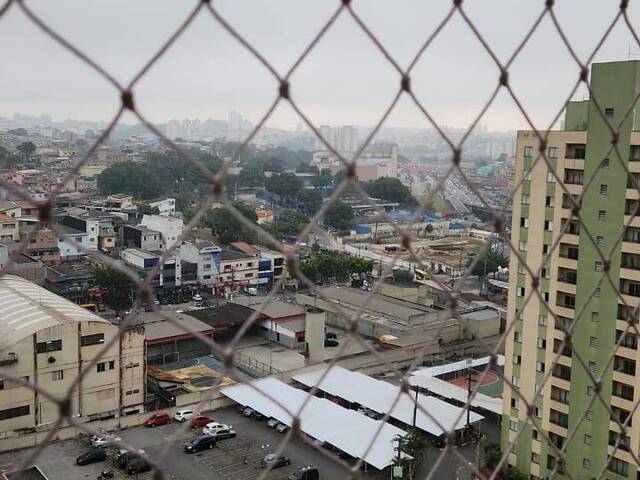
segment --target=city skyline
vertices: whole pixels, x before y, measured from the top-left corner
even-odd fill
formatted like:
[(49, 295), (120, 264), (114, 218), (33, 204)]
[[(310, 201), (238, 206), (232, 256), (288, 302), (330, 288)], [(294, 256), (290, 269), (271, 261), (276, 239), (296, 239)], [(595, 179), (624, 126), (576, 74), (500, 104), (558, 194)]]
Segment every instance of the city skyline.
[[(172, 118), (224, 118), (229, 110), (236, 109), (256, 124), (274, 99), (277, 85), (272, 76), (207, 14), (198, 16), (185, 33), (134, 89), (136, 105), (154, 123), (166, 123)], [(375, 125), (399, 88), (398, 74), (347, 14), (343, 14), (291, 78), (291, 95), (314, 124)], [(117, 92), (101, 78), (41, 32), (16, 8), (7, 10), (0, 34), (0, 50), (10, 61), (0, 86), (9, 95), (3, 100), (4, 111), (40, 115), (43, 111), (60, 118), (110, 119), (118, 105)], [(131, 79), (187, 15), (193, 3), (152, 8), (148, 1), (126, 6), (128, 15), (120, 18), (117, 8), (70, 0), (63, 5), (76, 12), (72, 19), (59, 14), (68, 9), (41, 2), (29, 3), (36, 13), (123, 83)], [(497, 84), (499, 70), (457, 13), (416, 65), (411, 81), (416, 95), (440, 124), (465, 128), (472, 122)], [(578, 76), (578, 69), (547, 17), (509, 69), (512, 86), (536, 125), (545, 129), (566, 99)], [(275, 9), (265, 3), (252, 4), (253, 16), (231, 2), (219, 2), (215, 7), (281, 72), (286, 71), (337, 7), (334, 3), (301, 7), (290, 1), (282, 1)], [(405, 67), (450, 8), (450, 1), (427, 6), (404, 2), (368, 4), (356, 2), (353, 7), (401, 66)], [(490, 9), (471, 2), (463, 6), (502, 63), (506, 61), (542, 9), (542, 5), (521, 4), (517, 7), (495, 0), (490, 5), (501, 9), (501, 23), (496, 25)], [(555, 12), (579, 58), (587, 58), (596, 44), (594, 31), (604, 33), (611, 19), (606, 7), (590, 0), (581, 5), (581, 23), (562, 21), (573, 13), (569, 4), (559, 2)], [(494, 130), (531, 128), (503, 91), (481, 121)], [(593, 61), (621, 60), (629, 56), (632, 36), (622, 27), (616, 27)], [(416, 107), (403, 97), (385, 124), (417, 128), (432, 127)], [(300, 120), (287, 105), (282, 103), (268, 123), (274, 128), (294, 129)], [(630, 20), (637, 18), (637, 8), (629, 6)], [(581, 87), (572, 98), (581, 99), (586, 94)], [(129, 123), (135, 119), (126, 115), (122, 123)], [(402, 25), (402, 35), (397, 35), (397, 25)], [(388, 19), (389, 11), (394, 12), (393, 22)]]

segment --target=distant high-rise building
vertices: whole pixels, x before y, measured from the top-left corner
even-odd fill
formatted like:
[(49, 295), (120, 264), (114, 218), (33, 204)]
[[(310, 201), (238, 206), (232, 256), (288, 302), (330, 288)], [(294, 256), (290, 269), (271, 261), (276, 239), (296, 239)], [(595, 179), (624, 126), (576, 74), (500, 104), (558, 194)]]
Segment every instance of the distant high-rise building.
[[(564, 130), (548, 132), (544, 148), (549, 161), (564, 185), (558, 184), (544, 161), (535, 161), (540, 149), (537, 132), (518, 131), (516, 155), (516, 179), (522, 182), (514, 194), (511, 242), (520, 252), (511, 254), (508, 311), (508, 323), (514, 323), (505, 345), (505, 375), (514, 387), (505, 386), (503, 396), (502, 451), (513, 448), (507, 462), (525, 473), (526, 478), (640, 479), (635, 459), (640, 452), (640, 415), (635, 407), (640, 399), (640, 378), (637, 327), (640, 296), (640, 219), (631, 217), (640, 211), (636, 182), (640, 176), (640, 132), (636, 123), (636, 102), (640, 93), (640, 61), (592, 64), (591, 99), (567, 103)], [(543, 435), (532, 428), (531, 415), (538, 421)], [(536, 275), (535, 280), (527, 272), (520, 256)], [(614, 149), (610, 125), (615, 127), (616, 141)], [(540, 293), (530, 295), (535, 282)], [(578, 203), (579, 221), (573, 214)], [(561, 459), (556, 452), (566, 448)], [(608, 260), (604, 263), (598, 248)], [(621, 434), (619, 424), (626, 424)]]
[[(348, 156), (356, 152), (358, 144), (358, 140), (357, 129), (353, 126), (348, 125), (339, 127), (334, 127), (327, 125), (320, 125), (318, 129), (320, 134), (326, 142), (328, 142), (331, 147), (339, 153)], [(317, 151), (326, 151), (328, 150), (327, 146), (320, 138), (316, 138), (315, 149)]]

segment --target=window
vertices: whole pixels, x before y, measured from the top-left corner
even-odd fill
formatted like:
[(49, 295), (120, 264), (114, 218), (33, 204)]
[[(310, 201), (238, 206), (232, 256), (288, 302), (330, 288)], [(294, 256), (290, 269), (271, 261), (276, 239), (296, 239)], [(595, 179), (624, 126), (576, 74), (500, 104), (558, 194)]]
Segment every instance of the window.
[(524, 205), (529, 205), (530, 203), (530, 195), (528, 194), (522, 194), (521, 203)]
[(543, 244), (543, 254), (548, 254), (549, 249), (549, 245), (547, 244)]
[(520, 241), (519, 244), (519, 250), (525, 252), (527, 251), (527, 242), (523, 241)]
[(58, 351), (62, 350), (62, 340), (50, 340), (52, 341), (38, 342), (36, 345), (36, 353), (44, 353), (49, 352)]
[(520, 274), (526, 274), (526, 268), (524, 264), (520, 262), (518, 264), (517, 273)]
[(601, 168), (605, 169), (609, 169), (610, 163), (610, 162), (609, 158), (606, 158), (602, 160), (601, 164)]
[(597, 235), (596, 238), (596, 245), (601, 247), (602, 246), (603, 246), (604, 241), (604, 237), (599, 235)]
[(598, 213), (598, 220), (601, 221), (606, 221), (606, 211), (604, 210), (599, 210)]
[(528, 228), (529, 224), (529, 222), (528, 218), (524, 217), (521, 217), (520, 222), (520, 227), (527, 228)]
[(546, 339), (542, 338), (538, 338), (537, 341), (537, 347), (540, 349), (545, 349), (546, 347)]
[(93, 334), (91, 335), (81, 336), (81, 346), (88, 346), (92, 345), (103, 344), (104, 342), (104, 334), (100, 333), (101, 334)]
[(595, 297), (600, 297), (601, 290), (600, 287), (596, 287), (598, 288), (595, 288), (593, 292), (594, 292), (593, 295)]
[(598, 346), (598, 340), (597, 338), (592, 336), (591, 338), (590, 336), (590, 346), (593, 348), (597, 348)]
[(541, 326), (547, 326), (547, 316), (545, 315), (539, 315), (538, 320), (538, 325)]
[(587, 434), (585, 434), (584, 437), (584, 443), (588, 445), (592, 445), (592, 436)]
[(555, 183), (556, 182), (556, 178), (551, 170), (547, 174), (547, 182), (551, 183)]
[(517, 331), (515, 331), (514, 334), (514, 342), (518, 343), (522, 343), (522, 333)]
[(525, 146), (524, 149), (524, 156), (527, 157), (532, 157), (533, 153), (533, 147), (531, 146)]
[(519, 387), (520, 385), (520, 381), (519, 377), (513, 376), (512, 377), (512, 385), (515, 387)]
[(603, 271), (603, 262), (599, 261), (596, 261), (594, 265), (594, 269), (596, 272), (600, 272)]
[(548, 207), (554, 207), (554, 197), (552, 196), (546, 196), (545, 201), (545, 206)]
[(556, 159), (558, 156), (558, 147), (549, 147), (548, 150), (548, 158), (552, 159)]
[(530, 170), (525, 169), (524, 171), (523, 169), (523, 180), (526, 181), (530, 181), (531, 179), (531, 174)]
[(588, 363), (590, 372), (593, 374), (596, 374), (597, 372), (597, 367), (596, 362), (590, 361)]
[(539, 434), (538, 430), (535, 429), (535, 427), (532, 431), (532, 439), (537, 440), (538, 440)]
[(15, 407), (7, 409), (0, 410), (0, 420), (4, 420), (18, 417), (28, 415), (30, 414), (30, 408), (29, 404), (24, 406)]
[(590, 421), (592, 421), (593, 415), (593, 411), (591, 410), (586, 410), (585, 413), (585, 420)]
[(628, 476), (629, 467), (628, 463), (624, 461), (614, 457), (610, 458), (610, 462), (607, 468), (609, 470), (623, 476)]
[[(0, 380), (0, 390), (9, 390), (22, 387), (21, 386), (21, 385), (15, 382), (14, 382), (7, 379), (5, 380)], [(21, 378), (28, 382), (29, 380), (29, 376), (25, 376)]]
[(51, 371), (52, 379), (52, 381), (56, 381), (63, 380), (64, 376), (64, 371), (62, 370)]
[(517, 296), (522, 297), (526, 296), (525, 295), (525, 288), (523, 287), (517, 287)]
[(559, 402), (565, 404), (569, 404), (569, 391), (560, 388), (552, 385), (551, 388), (551, 399)]
[(532, 452), (531, 455), (531, 459), (532, 463), (537, 464), (541, 463), (540, 462), (540, 457), (538, 453)]
[(612, 386), (612, 394), (619, 397), (632, 401), (634, 397), (634, 387), (614, 380)]
[(589, 470), (591, 467), (591, 460), (587, 458), (583, 458), (582, 464), (583, 468)]
[(518, 428), (519, 426), (517, 421), (511, 420), (510, 423), (510, 430), (516, 432), (517, 432), (519, 428)]
[(517, 409), (518, 407), (518, 399), (516, 398), (511, 398), (511, 408)]
[(101, 362), (96, 364), (97, 371), (98, 373), (103, 372), (105, 372), (106, 368), (106, 364), (105, 362)]
[[(620, 330), (616, 330), (616, 344), (619, 340), (622, 347), (633, 349), (637, 349), (637, 336), (633, 334), (629, 333), (625, 333)], [(623, 339), (620, 341), (620, 337)]]
[(548, 220), (545, 220), (544, 223), (544, 230), (549, 231), (553, 231), (553, 222)]
[(588, 386), (587, 387), (586, 392), (587, 396), (592, 397), (594, 394), (594, 387), (590, 385)]
[(545, 363), (543, 362), (536, 362), (536, 371), (540, 373), (544, 373), (545, 371)]
[(600, 187), (600, 195), (604, 196), (608, 195), (608, 185), (605, 184), (601, 184)]
[(109, 370), (113, 370), (115, 367), (115, 360), (111, 360), (110, 362), (109, 360)]
[(612, 107), (605, 107), (604, 112), (606, 118), (613, 118), (614, 116), (615, 109)]
[(565, 428), (568, 428), (568, 415), (550, 408), (550, 414), (549, 421), (552, 423)]
[(520, 365), (521, 363), (521, 355), (517, 354), (515, 354), (513, 358), (513, 363), (516, 365)]

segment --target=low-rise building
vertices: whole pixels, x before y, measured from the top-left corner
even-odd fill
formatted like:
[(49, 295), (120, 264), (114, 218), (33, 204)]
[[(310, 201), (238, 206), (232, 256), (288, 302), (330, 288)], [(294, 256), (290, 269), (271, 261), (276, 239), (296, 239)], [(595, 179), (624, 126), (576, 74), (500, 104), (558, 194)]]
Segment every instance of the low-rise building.
[(162, 236), (161, 250), (169, 249), (175, 245), (183, 231), (184, 223), (182, 219), (174, 217), (157, 215), (144, 215), (140, 224), (149, 228), (149, 229), (159, 231)]
[(29, 222), (29, 224), (20, 225), (20, 241), (27, 241), (25, 253), (32, 257), (45, 263), (56, 263), (60, 261), (60, 252), (58, 246), (58, 234), (55, 230), (37, 225)]
[(0, 242), (16, 242), (20, 240), (19, 228), (19, 224), (17, 219), (4, 214), (0, 214)]
[(196, 265), (196, 280), (203, 285), (213, 285), (217, 283), (220, 275), (221, 249), (211, 241), (198, 239), (194, 242), (184, 242), (180, 247), (180, 259)]
[(112, 210), (118, 210), (122, 211), (135, 209), (132, 196), (123, 194), (114, 194), (107, 197), (104, 203), (105, 208)]
[[(121, 333), (118, 327), (90, 312), (20, 277), (5, 275), (0, 280), (0, 293), (3, 303), (0, 307), (0, 363), (5, 371), (15, 378), (34, 383), (56, 397), (63, 398), (71, 392), (70, 415), (89, 420), (117, 417), (127, 413), (143, 412), (145, 394), (144, 331), (143, 327), (134, 327)], [(60, 417), (58, 405), (37, 392), (5, 377), (0, 379), (0, 432), (5, 436), (22, 434), (51, 425)], [(75, 384), (78, 376), (99, 354), (99, 361), (85, 372), (82, 382)], [(101, 351), (114, 337), (119, 337), (106, 352)]]
[[(165, 287), (169, 288), (182, 285), (181, 274), (181, 262), (179, 256), (169, 256), (164, 262), (159, 272), (151, 281), (151, 286), (156, 287)], [(127, 264), (148, 272), (161, 262), (162, 251), (146, 251), (134, 248), (127, 248), (120, 252), (121, 259)]]
[(77, 259), (82, 256), (86, 255), (86, 251), (88, 247), (88, 236), (86, 232), (70, 227), (63, 225), (58, 225), (57, 229), (59, 233), (58, 240), (58, 247), (61, 260)]
[(141, 225), (136, 226), (132, 225), (122, 224), (120, 227), (120, 238), (121, 244), (125, 247), (137, 248), (148, 251), (159, 250), (161, 249), (162, 239), (162, 235), (159, 231), (150, 229), (145, 226)]
[(221, 252), (220, 269), (220, 278), (218, 284), (232, 291), (252, 285), (256, 285), (258, 280), (258, 257), (252, 255), (248, 255), (234, 250), (225, 250)]
[(166, 198), (157, 200), (148, 203), (151, 208), (157, 208), (160, 216), (175, 216), (176, 212), (176, 203), (175, 198)]

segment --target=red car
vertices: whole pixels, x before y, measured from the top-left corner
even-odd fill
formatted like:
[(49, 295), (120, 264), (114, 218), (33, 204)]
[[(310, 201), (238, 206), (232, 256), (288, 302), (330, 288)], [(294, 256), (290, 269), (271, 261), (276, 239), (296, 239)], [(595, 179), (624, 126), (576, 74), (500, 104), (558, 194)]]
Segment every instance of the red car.
[(166, 413), (159, 413), (153, 415), (144, 422), (144, 425), (148, 427), (153, 427), (167, 424), (171, 422), (171, 417)]
[(191, 419), (189, 424), (190, 428), (196, 428), (203, 427), (209, 423), (213, 422), (215, 421), (211, 418), (207, 416), (202, 415), (198, 415), (196, 416), (195, 416)]

